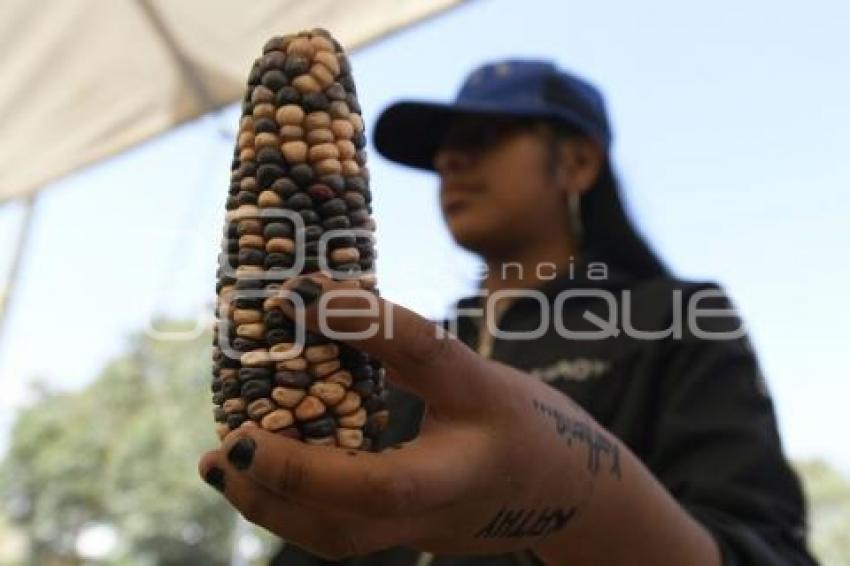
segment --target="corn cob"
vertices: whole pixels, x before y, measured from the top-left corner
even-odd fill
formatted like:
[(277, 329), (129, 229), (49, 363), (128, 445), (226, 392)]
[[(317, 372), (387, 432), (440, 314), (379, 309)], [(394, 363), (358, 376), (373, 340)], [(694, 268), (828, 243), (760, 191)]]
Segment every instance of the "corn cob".
[[(318, 270), (324, 261), (340, 277), (359, 277), (363, 287), (378, 293), (374, 271), (374, 223), (366, 162), (364, 126), (348, 59), (338, 42), (323, 29), (270, 39), (250, 70), (233, 161), (217, 281), (218, 304), (214, 346), (212, 387), (215, 419), (219, 436), (247, 423), (309, 443), (367, 450), (375, 448), (376, 438), (388, 422), (383, 369), (379, 361), (351, 347), (298, 327), (280, 310), (280, 297), (271, 296), (287, 278)], [(287, 356), (298, 336), (303, 336), (303, 350), (295, 357)]]

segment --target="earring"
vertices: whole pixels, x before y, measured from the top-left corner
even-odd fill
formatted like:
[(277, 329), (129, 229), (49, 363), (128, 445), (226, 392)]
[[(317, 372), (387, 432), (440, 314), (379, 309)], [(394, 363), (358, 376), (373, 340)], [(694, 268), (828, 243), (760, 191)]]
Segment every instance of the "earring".
[(580, 195), (576, 193), (568, 193), (568, 205), (570, 217), (570, 224), (573, 232), (573, 236), (577, 247), (580, 247), (582, 240), (584, 231), (581, 216)]

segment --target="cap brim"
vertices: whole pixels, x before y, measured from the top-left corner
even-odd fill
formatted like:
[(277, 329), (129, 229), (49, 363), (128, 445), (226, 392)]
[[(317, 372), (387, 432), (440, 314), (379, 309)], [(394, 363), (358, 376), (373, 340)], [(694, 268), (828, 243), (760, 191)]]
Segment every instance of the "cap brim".
[(447, 128), (455, 118), (472, 115), (502, 117), (542, 117), (552, 115), (539, 109), (515, 109), (507, 110), (501, 105), (471, 104), (446, 104), (412, 101), (394, 103), (384, 110), (379, 117), (375, 127), (373, 140), (374, 146), (381, 155), (390, 160), (412, 167), (434, 171), (434, 156), (445, 134)]

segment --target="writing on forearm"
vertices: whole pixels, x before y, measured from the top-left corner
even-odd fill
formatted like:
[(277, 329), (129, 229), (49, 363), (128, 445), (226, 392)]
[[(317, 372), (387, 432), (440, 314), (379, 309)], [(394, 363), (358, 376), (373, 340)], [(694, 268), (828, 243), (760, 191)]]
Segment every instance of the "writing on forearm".
[(607, 457), (610, 461), (608, 468), (609, 473), (618, 479), (622, 478), (621, 473), (618, 445), (606, 435), (585, 421), (567, 416), (564, 412), (536, 399), (533, 402), (535, 410), (550, 419), (553, 423), (555, 432), (564, 439), (568, 446), (572, 446), (574, 442), (586, 445), (588, 452), (587, 467), (594, 476), (598, 475), (603, 457)]
[(541, 537), (557, 531), (563, 528), (575, 513), (575, 508), (566, 509), (545, 507), (541, 509), (510, 508), (502, 507), (496, 515), (480, 530), (475, 534), (475, 538), (504, 538)]

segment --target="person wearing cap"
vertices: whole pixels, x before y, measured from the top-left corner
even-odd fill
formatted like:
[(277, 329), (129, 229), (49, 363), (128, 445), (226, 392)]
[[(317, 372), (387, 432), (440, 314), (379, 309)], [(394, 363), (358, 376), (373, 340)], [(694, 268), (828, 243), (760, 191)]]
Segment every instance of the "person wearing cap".
[[(458, 301), (455, 315), (438, 326), (385, 299), (353, 293), (327, 302), (328, 307), (350, 309), (325, 320), (331, 330), (346, 332), (380, 329), (350, 343), (382, 359), (391, 382), (391, 423), (376, 454), (305, 445), (255, 428), (235, 430), (199, 463), (202, 476), (216, 485), (245, 517), (288, 540), (274, 564), (416, 565), (603, 564), (738, 565), (815, 564), (806, 546), (805, 505), (798, 480), (783, 454), (772, 403), (740, 319), (722, 289), (712, 282), (683, 281), (673, 276), (635, 229), (624, 210), (610, 156), (612, 136), (602, 96), (594, 85), (547, 62), (511, 60), (485, 65), (470, 74), (453, 103), (399, 102), (385, 110), (376, 124), (374, 144), (386, 158), (440, 175), (440, 202), (447, 226), (459, 245), (479, 255), (488, 268), (478, 293)], [(353, 289), (353, 284), (314, 274), (286, 285), (312, 299), (332, 290)], [(316, 327), (320, 312), (307, 306), (308, 327)]]

